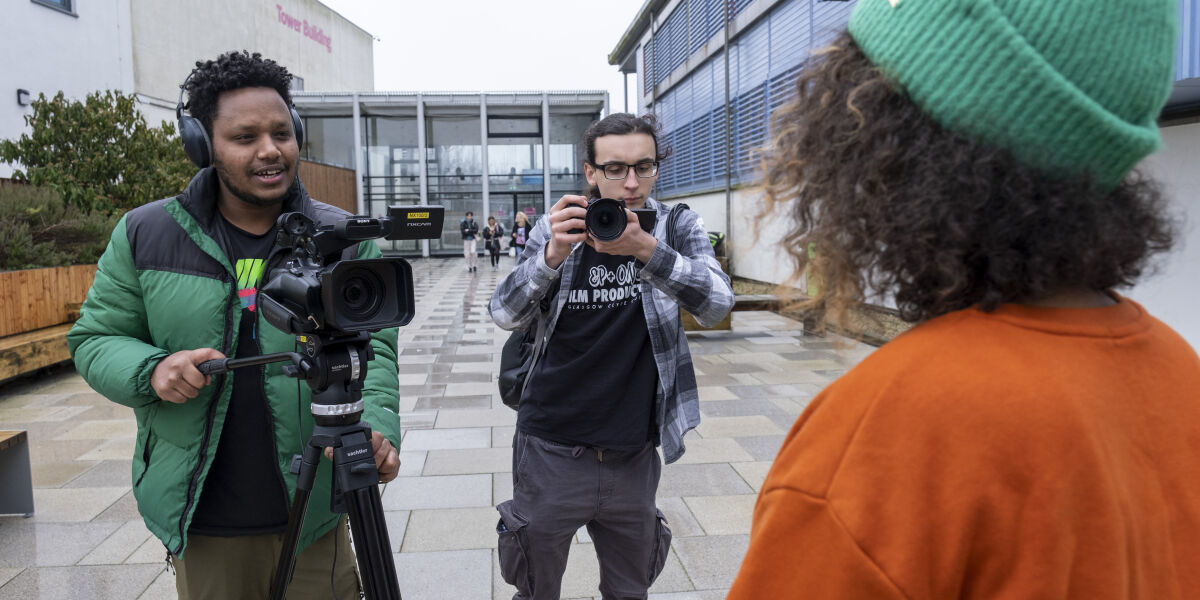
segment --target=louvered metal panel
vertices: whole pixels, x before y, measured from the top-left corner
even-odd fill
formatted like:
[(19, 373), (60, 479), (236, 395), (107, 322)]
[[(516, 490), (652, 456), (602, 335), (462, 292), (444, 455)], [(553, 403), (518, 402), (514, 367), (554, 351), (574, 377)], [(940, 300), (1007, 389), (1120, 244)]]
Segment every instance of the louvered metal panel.
[(732, 15), (735, 16), (742, 13), (747, 7), (756, 0), (729, 0), (733, 7), (733, 11)]
[(810, 46), (814, 51), (830, 44), (845, 27), (855, 2), (826, 1), (814, 0), (812, 4), (812, 21)]
[(656, 86), (667, 78), (675, 69), (685, 61), (689, 53), (688, 40), (688, 1), (680, 3), (667, 18), (653, 39), (655, 47), (655, 55), (657, 60), (653, 81)]
[(809, 53), (810, 23), (812, 4), (811, 0), (790, 0), (778, 6), (769, 16), (770, 38), (769, 42), (770, 70), (771, 76), (775, 76), (804, 62)]
[[(855, 2), (828, 2), (821, 0), (788, 0), (778, 3), (766, 16), (731, 40), (729, 49), (730, 113), (729, 146), (733, 157), (733, 183), (753, 183), (761, 179), (759, 150), (769, 142), (770, 115), (796, 95), (796, 80), (812, 50), (827, 44), (843, 28)], [(655, 106), (663, 125), (663, 139), (674, 151), (656, 185), (655, 196), (663, 198), (722, 188), (725, 182), (726, 145), (725, 62), (720, 51), (661, 96)], [(744, 11), (754, 0), (684, 0), (658, 31), (654, 43), (655, 73), (646, 80), (660, 83), (724, 25), (723, 9), (728, 6), (732, 16)], [(676, 23), (683, 22), (678, 15), (687, 15), (687, 44), (681, 43)], [(684, 55), (677, 54), (680, 47), (687, 49)], [(1183, 0), (1194, 4), (1200, 0)]]
[(769, 72), (770, 59), (769, 46), (769, 20), (765, 18), (738, 37), (735, 43), (738, 49), (738, 72), (737, 85), (733, 88), (740, 94), (748, 91), (767, 79)]
[(1180, 22), (1180, 32), (1175, 67), (1175, 79), (1179, 80), (1200, 77), (1200, 0), (1180, 0), (1179, 14)]
[(724, 24), (723, 13), (725, 0), (688, 0), (689, 22), (689, 33), (690, 39), (689, 52), (694, 52), (704, 45), (711, 37), (721, 30)]

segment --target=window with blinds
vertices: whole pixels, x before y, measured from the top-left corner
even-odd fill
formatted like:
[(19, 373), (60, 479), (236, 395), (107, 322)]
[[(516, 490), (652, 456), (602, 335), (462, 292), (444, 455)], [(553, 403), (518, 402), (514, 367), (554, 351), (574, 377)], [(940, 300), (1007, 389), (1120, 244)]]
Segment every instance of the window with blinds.
[[(673, 155), (662, 165), (654, 196), (664, 198), (724, 188), (725, 181), (726, 143), (725, 78), (729, 78), (729, 139), (733, 184), (757, 182), (761, 177), (759, 149), (770, 141), (770, 115), (794, 95), (797, 76), (810, 53), (831, 41), (846, 22), (855, 2), (812, 0), (789, 0), (776, 4), (771, 11), (730, 41), (727, 75), (724, 51), (716, 53), (654, 101), (653, 109), (660, 120), (664, 134), (661, 141), (673, 149)], [(732, 17), (746, 10), (756, 0), (683, 0), (665, 20), (643, 52), (644, 64), (655, 66), (643, 75), (644, 90), (659, 84), (724, 27), (724, 11), (728, 5)]]

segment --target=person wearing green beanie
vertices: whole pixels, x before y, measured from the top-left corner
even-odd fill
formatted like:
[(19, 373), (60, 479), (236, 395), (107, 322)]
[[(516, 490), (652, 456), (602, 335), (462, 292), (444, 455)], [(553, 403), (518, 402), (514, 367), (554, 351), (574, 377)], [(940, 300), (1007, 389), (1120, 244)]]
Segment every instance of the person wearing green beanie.
[(818, 273), (823, 286), (804, 306), (847, 331), (851, 312), (869, 298), (888, 297), (912, 326), (814, 397), (789, 433), (760, 489), (747, 552), (728, 597), (735, 600), (771, 598), (1180, 600), (1200, 598), (1195, 548), (1200, 524), (1200, 357), (1177, 333), (1115, 290), (1135, 284), (1155, 254), (1171, 249), (1176, 229), (1161, 188), (1134, 168), (1161, 144), (1156, 121), (1170, 88), (1177, 24), (1176, 0), (859, 0), (845, 32), (808, 62), (798, 81), (796, 98), (773, 115), (773, 140), (766, 157), (764, 218), (785, 218), (784, 248), (800, 272)]

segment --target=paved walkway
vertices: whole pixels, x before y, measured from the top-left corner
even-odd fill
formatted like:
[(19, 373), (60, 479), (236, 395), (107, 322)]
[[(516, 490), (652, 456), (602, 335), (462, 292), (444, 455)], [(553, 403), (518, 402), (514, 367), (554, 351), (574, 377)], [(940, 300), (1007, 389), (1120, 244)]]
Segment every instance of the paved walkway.
[[(501, 580), (496, 560), (495, 505), (511, 497), (511, 443), (516, 415), (497, 399), (495, 380), (501, 347), (508, 334), (492, 324), (485, 307), (496, 282), (513, 264), (507, 257), (499, 273), (490, 271), (485, 258), (478, 274), (466, 274), (462, 259), (413, 260), (418, 312), (410, 325), (401, 329), (399, 364), (403, 443), (401, 476), (384, 490), (383, 502), (404, 599), (486, 600), (510, 598), (514, 590)], [(872, 350), (862, 345), (836, 349), (833, 340), (802, 336), (799, 323), (768, 312), (734, 313), (733, 330), (689, 335), (700, 387), (702, 424), (686, 438), (687, 454), (677, 463), (664, 467), (658, 501), (675, 535), (670, 557), (650, 596), (658, 600), (714, 600), (725, 596), (746, 549), (754, 497), (787, 431), (814, 393)], [(163, 546), (144, 529), (131, 493), (130, 471), (136, 426), (131, 410), (107, 401), (94, 392), (69, 368), (39, 379), (0, 387), (0, 429), (26, 429), (31, 439), (36, 512), (32, 518), (0, 517), (0, 599), (175, 599), (173, 576), (165, 570)], [(564, 598), (598, 598), (598, 565), (584, 530), (573, 544), (563, 588)]]

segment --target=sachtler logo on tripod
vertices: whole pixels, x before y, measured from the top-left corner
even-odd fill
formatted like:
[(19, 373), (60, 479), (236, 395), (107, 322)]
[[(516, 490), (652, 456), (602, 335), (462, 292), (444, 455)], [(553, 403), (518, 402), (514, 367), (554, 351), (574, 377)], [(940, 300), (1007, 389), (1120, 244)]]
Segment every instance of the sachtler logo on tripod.
[(432, 239), (440, 236), (444, 215), (443, 206), (389, 207), (387, 218), (349, 217), (330, 225), (320, 225), (298, 211), (281, 215), (275, 248), (268, 262), (267, 282), (258, 290), (257, 309), (272, 326), (296, 336), (304, 354), (289, 352), (246, 358), (209, 360), (198, 367), (203, 374), (214, 374), (241, 367), (289, 361), (283, 372), (306, 382), (313, 392), (310, 407), (315, 425), (301, 460), (287, 529), (271, 589), (271, 598), (282, 598), (294, 569), (296, 548), (322, 449), (333, 448), (332, 511), (348, 513), (363, 587), (368, 599), (400, 599), (400, 595), (379, 493), (370, 425), (360, 420), (364, 405), (361, 397), (369, 361), (375, 357), (370, 345), (370, 332), (409, 324), (414, 314), (414, 294), (411, 265), (401, 258), (339, 260), (343, 251), (363, 241), (381, 238), (392, 240)]

